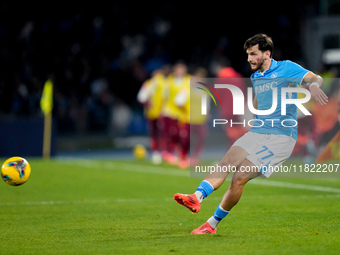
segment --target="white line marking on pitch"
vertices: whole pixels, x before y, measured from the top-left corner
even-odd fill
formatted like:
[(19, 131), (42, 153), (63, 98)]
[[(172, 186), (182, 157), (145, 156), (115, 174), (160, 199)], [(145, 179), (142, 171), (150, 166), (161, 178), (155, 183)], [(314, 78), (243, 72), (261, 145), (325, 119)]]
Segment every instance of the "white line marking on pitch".
[(338, 193), (340, 194), (340, 189), (336, 188), (322, 186), (305, 184), (296, 183), (284, 182), (280, 181), (264, 180), (260, 180), (255, 179), (251, 181), (248, 183), (258, 184), (256, 185), (270, 186), (288, 188), (297, 189), (308, 190), (325, 192)]
[[(336, 188), (314, 185), (294, 183), (279, 181), (254, 179), (248, 183), (250, 183), (258, 185), (278, 187), (297, 189), (324, 192), (336, 193), (340, 194), (340, 189)], [(190, 177), (190, 173), (187, 171), (180, 171), (173, 168), (169, 168), (161, 166), (143, 166), (130, 163), (119, 163), (119, 166), (124, 167), (124, 171), (128, 171), (135, 172), (156, 174), (187, 177)], [(76, 165), (80, 165), (80, 166), (93, 168), (94, 167), (100, 167), (106, 169), (111, 170), (117, 167), (113, 162), (101, 162), (89, 160), (74, 160), (70, 161), (64, 161), (59, 163), (63, 163)]]
[(14, 202), (0, 202), (0, 207), (3, 206), (47, 206), (60, 205), (64, 205), (95, 204), (102, 204), (129, 203), (145, 203), (159, 201), (171, 201), (174, 199), (170, 197), (168, 198), (151, 198), (147, 199), (143, 198), (123, 198), (103, 200), (81, 200), (59, 201), (36, 201)]

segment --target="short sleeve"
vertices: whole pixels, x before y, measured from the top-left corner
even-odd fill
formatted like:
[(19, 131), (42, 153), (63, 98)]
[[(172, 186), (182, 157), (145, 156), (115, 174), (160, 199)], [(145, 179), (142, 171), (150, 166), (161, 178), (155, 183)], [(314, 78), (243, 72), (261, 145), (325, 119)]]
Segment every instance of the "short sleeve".
[(301, 84), (302, 80), (307, 73), (310, 72), (310, 71), (304, 68), (298, 64), (294, 62), (287, 60), (285, 66), (285, 71), (286, 77), (284, 78), (288, 78), (290, 82), (294, 82), (298, 84)]

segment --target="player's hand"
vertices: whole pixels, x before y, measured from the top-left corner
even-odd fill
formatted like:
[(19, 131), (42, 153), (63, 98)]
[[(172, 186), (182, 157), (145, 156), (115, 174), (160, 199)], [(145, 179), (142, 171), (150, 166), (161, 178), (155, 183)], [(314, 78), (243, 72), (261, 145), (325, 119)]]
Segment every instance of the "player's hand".
[(326, 105), (328, 101), (328, 97), (327, 96), (321, 89), (316, 86), (312, 86), (308, 89), (310, 89), (311, 95), (314, 99), (317, 102), (322, 105)]

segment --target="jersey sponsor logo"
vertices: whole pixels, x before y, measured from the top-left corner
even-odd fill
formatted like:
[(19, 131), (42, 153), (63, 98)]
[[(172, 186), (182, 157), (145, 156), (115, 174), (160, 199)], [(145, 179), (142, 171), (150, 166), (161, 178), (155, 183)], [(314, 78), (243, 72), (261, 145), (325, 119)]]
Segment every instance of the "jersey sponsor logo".
[(270, 82), (272, 83), (267, 83), (260, 85), (255, 86), (255, 94), (266, 92), (270, 90), (273, 90), (274, 87), (277, 87), (278, 83), (276, 82)]

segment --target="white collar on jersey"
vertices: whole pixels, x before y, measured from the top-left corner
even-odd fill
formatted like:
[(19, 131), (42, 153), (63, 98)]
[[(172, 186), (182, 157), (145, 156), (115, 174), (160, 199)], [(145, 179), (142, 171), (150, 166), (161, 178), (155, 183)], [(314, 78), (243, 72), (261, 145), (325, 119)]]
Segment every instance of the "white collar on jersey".
[(274, 67), (276, 67), (277, 63), (277, 61), (275, 61), (272, 57), (271, 61), (271, 65), (270, 68), (262, 72), (258, 71), (258, 74), (262, 75), (263, 77), (265, 73), (267, 71), (268, 71)]

